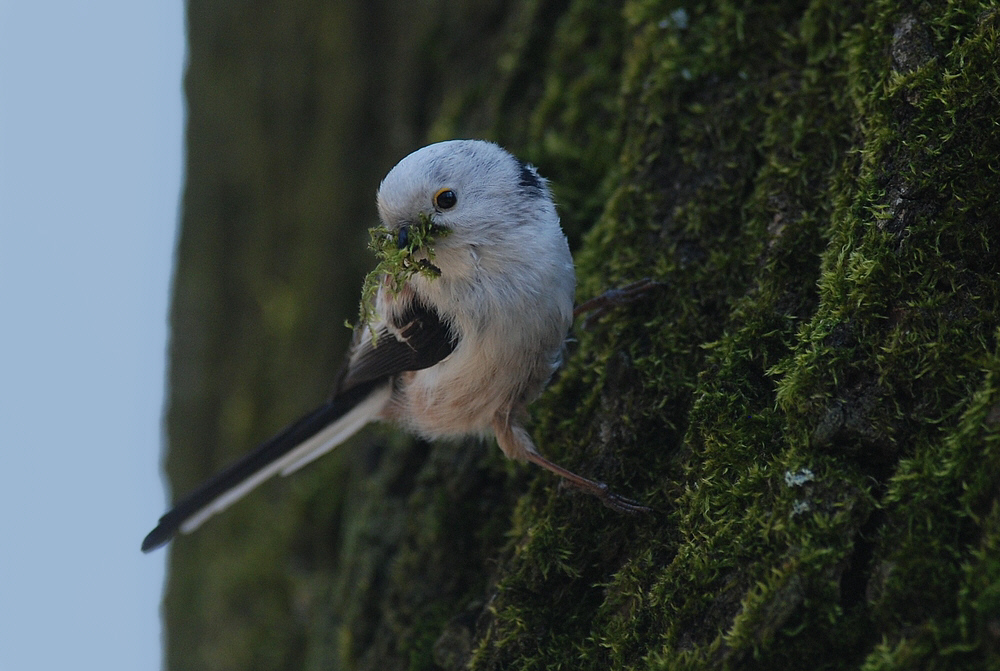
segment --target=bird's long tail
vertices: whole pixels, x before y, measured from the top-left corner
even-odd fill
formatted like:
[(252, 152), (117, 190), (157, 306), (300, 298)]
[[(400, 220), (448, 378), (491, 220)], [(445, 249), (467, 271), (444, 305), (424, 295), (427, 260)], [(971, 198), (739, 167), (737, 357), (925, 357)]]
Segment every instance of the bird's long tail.
[(179, 531), (185, 533), (192, 531), (213, 515), (223, 510), (276, 473), (289, 474), (337, 446), (375, 418), (389, 399), (391, 387), (384, 379), (358, 385), (338, 395), (292, 424), (189, 494), (161, 517), (157, 526), (143, 539), (142, 552), (149, 552), (165, 544)]

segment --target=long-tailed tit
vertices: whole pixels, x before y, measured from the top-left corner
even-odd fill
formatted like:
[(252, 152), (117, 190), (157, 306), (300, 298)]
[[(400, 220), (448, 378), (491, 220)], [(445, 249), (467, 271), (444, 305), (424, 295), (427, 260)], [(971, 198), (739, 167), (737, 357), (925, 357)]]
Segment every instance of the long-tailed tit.
[(535, 170), (496, 145), (485, 141), (459, 140), (429, 145), (405, 157), (385, 177), (376, 196), (380, 219), (392, 243), (388, 253), (399, 252), (396, 268), (381, 275), (371, 308), (362, 312), (366, 322), (358, 325), (348, 357), (329, 400), (179, 501), (142, 543), (145, 552), (165, 544), (177, 531), (190, 532), (274, 474), (288, 475), (341, 443), (371, 421), (390, 421), (426, 439), (493, 434), (506, 457), (538, 464), (617, 510), (630, 513), (648, 509), (611, 493), (606, 485), (579, 476), (541, 457), (522, 423), (529, 403), (539, 394), (561, 362), (563, 346), (573, 318), (575, 275), (570, 251), (545, 180)]

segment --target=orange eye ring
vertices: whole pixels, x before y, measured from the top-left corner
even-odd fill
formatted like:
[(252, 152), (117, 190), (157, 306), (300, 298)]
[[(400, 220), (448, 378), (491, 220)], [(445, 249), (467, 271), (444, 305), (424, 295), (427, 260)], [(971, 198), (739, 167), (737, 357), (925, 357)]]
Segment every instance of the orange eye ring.
[(437, 191), (433, 198), (434, 207), (440, 210), (448, 210), (455, 206), (457, 202), (457, 195), (453, 189), (446, 187)]

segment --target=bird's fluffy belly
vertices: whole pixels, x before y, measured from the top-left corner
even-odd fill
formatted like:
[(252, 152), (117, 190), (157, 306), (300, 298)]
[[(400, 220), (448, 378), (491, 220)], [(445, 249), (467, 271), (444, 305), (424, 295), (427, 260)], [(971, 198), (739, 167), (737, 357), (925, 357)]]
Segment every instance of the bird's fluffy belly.
[(470, 354), (460, 348), (438, 365), (422, 370), (401, 374), (385, 419), (389, 419), (426, 438), (454, 437), (473, 434), (487, 434), (498, 414), (517, 413), (539, 392), (552, 370), (540, 371), (535, 361), (521, 359), (516, 366), (509, 360), (504, 361), (480, 350), (472, 361)]

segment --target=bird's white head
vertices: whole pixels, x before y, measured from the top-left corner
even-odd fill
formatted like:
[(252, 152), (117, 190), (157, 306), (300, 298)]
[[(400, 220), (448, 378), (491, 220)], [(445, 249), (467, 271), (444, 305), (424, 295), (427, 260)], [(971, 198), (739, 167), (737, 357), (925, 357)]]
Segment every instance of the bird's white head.
[[(429, 145), (403, 158), (388, 174), (380, 185), (377, 200), (379, 215), (395, 247), (413, 249), (413, 259), (433, 264), (434, 274), (410, 273), (408, 281), (412, 289), (461, 332), (486, 331), (515, 348), (524, 338), (537, 340), (558, 349), (570, 324), (575, 280), (572, 258), (547, 184), (535, 169), (493, 143), (476, 140), (456, 140)], [(412, 229), (426, 230), (430, 222), (430, 243), (415, 249), (416, 239), (405, 240)], [(520, 316), (516, 324), (506, 323), (514, 313)]]
[[(558, 217), (546, 182), (534, 169), (493, 143), (477, 140), (454, 140), (429, 145), (412, 153), (400, 161), (387, 175), (380, 185), (377, 198), (379, 214), (384, 226), (394, 233), (407, 226), (412, 226), (425, 217), (446, 233), (434, 246), (444, 249), (487, 246), (494, 246), (511, 238), (524, 238), (545, 229), (559, 231)], [(518, 228), (531, 229), (517, 233)]]

